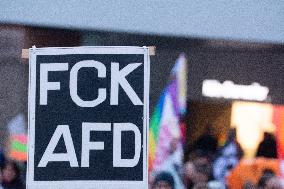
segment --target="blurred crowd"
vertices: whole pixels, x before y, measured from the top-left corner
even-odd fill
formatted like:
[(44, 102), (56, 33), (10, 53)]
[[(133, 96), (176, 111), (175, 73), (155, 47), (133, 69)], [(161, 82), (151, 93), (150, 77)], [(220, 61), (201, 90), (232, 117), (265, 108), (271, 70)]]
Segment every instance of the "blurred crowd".
[(20, 165), (18, 162), (11, 160), (6, 159), (3, 153), (1, 153), (0, 156), (0, 189), (23, 189), (27, 188), (25, 186), (24, 180), (25, 182), (25, 174), (24, 167), (20, 167)]
[[(222, 147), (218, 147), (218, 142), (209, 129), (207, 133), (201, 136), (190, 148), (186, 154), (181, 164), (174, 160), (170, 160), (172, 165), (167, 167), (167, 168), (155, 170), (150, 174), (149, 183), (151, 189), (227, 189), (281, 189), (280, 168), (280, 164), (277, 158), (276, 142), (274, 136), (265, 132), (263, 141), (259, 145), (256, 155), (254, 159), (247, 160), (243, 158), (244, 153), (236, 138), (236, 129), (230, 129), (225, 143)], [(172, 156), (174, 157), (175, 153), (173, 152)]]
[[(221, 147), (218, 147), (218, 142), (209, 129), (207, 133), (201, 136), (188, 150), (183, 158), (179, 150), (179, 146), (177, 140), (172, 141), (171, 146), (171, 155), (164, 163), (163, 168), (153, 171), (149, 177), (149, 189), (237, 189), (281, 189), (280, 168), (280, 164), (277, 158), (276, 142), (274, 136), (268, 133), (264, 133), (264, 139), (259, 145), (254, 159), (247, 160), (243, 158), (244, 153), (236, 138), (236, 129), (229, 130), (225, 144)], [(12, 160), (5, 158), (4, 154), (0, 152), (0, 189), (25, 189), (25, 165), (20, 164)]]

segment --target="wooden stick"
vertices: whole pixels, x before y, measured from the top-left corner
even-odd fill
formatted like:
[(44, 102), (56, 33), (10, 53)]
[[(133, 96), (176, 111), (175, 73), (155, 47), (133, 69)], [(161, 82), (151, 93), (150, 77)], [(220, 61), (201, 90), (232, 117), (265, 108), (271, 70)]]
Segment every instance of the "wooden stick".
[(22, 59), (28, 59), (29, 57), (29, 49), (22, 49)]
[[(29, 49), (22, 49), (22, 59), (28, 59), (29, 57)], [(156, 52), (156, 47), (154, 46), (149, 46), (149, 52), (150, 56), (155, 56)]]
[(155, 56), (156, 54), (156, 46), (149, 46), (149, 52), (150, 56)]

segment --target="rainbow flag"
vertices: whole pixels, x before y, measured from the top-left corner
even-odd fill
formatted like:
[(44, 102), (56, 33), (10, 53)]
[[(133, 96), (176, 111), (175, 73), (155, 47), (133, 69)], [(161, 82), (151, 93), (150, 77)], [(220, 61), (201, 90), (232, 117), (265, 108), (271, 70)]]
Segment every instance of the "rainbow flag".
[(15, 160), (22, 161), (26, 161), (27, 159), (27, 136), (24, 134), (15, 134), (11, 136), (11, 141), (10, 158), (11, 158)]
[(183, 143), (185, 137), (185, 133), (184, 124), (180, 121), (186, 112), (187, 76), (187, 62), (184, 54), (181, 54), (177, 60), (172, 70), (169, 83), (163, 91), (161, 95), (158, 103), (155, 109), (150, 121), (149, 144), (149, 171), (157, 169), (167, 159), (171, 152), (171, 142), (177, 139), (179, 143)]

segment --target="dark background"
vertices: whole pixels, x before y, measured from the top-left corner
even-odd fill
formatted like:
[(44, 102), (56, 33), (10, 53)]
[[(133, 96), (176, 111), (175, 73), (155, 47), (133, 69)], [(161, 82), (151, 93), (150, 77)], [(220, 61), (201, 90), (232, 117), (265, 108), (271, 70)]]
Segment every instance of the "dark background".
[[(81, 146), (82, 122), (101, 122), (112, 123), (129, 122), (135, 124), (139, 129), (143, 138), (143, 106), (134, 106), (122, 88), (119, 89), (119, 106), (110, 106), (110, 68), (111, 62), (116, 62), (120, 63), (120, 69), (131, 63), (144, 63), (144, 55), (80, 55), (54, 55), (37, 56), (37, 71), (36, 75), (37, 79), (36, 100), (35, 139), (35, 155), (34, 159), (35, 165), (34, 169), (36, 181), (52, 180), (56, 181), (69, 180), (143, 180), (143, 147), (141, 150), (140, 162), (134, 168), (113, 168), (113, 136), (112, 132), (91, 132), (91, 141), (104, 141), (105, 145), (105, 150), (90, 150), (90, 168), (71, 168), (68, 162), (49, 162), (45, 168), (39, 168), (37, 166), (58, 124), (59, 125), (69, 125), (69, 126), (75, 149), (79, 166), (81, 165)], [(92, 108), (86, 108), (77, 106), (71, 99), (69, 89), (69, 79), (70, 71), (73, 65), (81, 60), (93, 60), (101, 62), (106, 66), (107, 74), (106, 78), (98, 78), (96, 68), (81, 68), (78, 74), (78, 95), (84, 100), (91, 100), (97, 98), (97, 88), (107, 88), (107, 97), (105, 101), (97, 106)], [(39, 70), (41, 63), (59, 63), (62, 62), (69, 63), (69, 71), (49, 72), (49, 82), (56, 81), (61, 83), (61, 89), (56, 91), (48, 91), (48, 105), (39, 105)], [(144, 68), (142, 64), (126, 77), (128, 81), (141, 100), (143, 101), (144, 79)], [(122, 132), (122, 158), (127, 158), (132, 159), (134, 155), (134, 134), (131, 132)], [(54, 152), (66, 152), (66, 150), (62, 136)]]
[(205, 79), (213, 79), (218, 80), (222, 83), (227, 80), (233, 81), (236, 85), (250, 85), (255, 82), (259, 83), (261, 86), (265, 86), (269, 88), (268, 98), (266, 102), (274, 104), (283, 104), (284, 102), (283, 94), (284, 78), (284, 73), (283, 54), (281, 54), (281, 50), (277, 51), (267, 50), (252, 50), (248, 49), (240, 50), (234, 50), (229, 49), (221, 51), (215, 50), (193, 51), (193, 53), (189, 55), (189, 60), (188, 65), (189, 69), (188, 78), (188, 95), (191, 100), (211, 100), (202, 96), (202, 84)]
[(195, 103), (199, 102), (206, 103), (231, 103), (233, 99), (225, 99), (207, 98), (202, 96), (202, 83), (204, 79), (216, 79), (222, 82), (225, 80), (231, 80), (236, 84), (250, 85), (253, 81), (269, 88), (270, 103), (284, 105), (284, 63), (284, 44), (265, 43), (219, 39), (174, 37), (164, 36), (133, 34), (120, 32), (98, 31), (67, 30), (61, 29), (8, 25), (0, 26), (0, 50), (1, 54), (0, 61), (0, 87), (5, 90), (0, 90), (0, 142), (1, 146), (7, 146), (7, 140), (8, 132), (6, 126), (8, 121), (20, 113), (24, 113), (26, 118), (26, 124), (27, 126), (28, 102), (28, 72), (29, 68), (28, 59), (21, 59), (21, 50), (25, 48), (30, 48), (33, 44), (37, 47), (63, 47), (88, 46), (156, 46), (156, 55), (150, 57), (151, 66), (150, 85), (150, 100), (149, 107), (151, 116), (163, 89), (168, 83), (170, 72), (177, 58), (181, 52), (185, 53), (188, 59), (188, 95), (187, 99), (189, 103)]

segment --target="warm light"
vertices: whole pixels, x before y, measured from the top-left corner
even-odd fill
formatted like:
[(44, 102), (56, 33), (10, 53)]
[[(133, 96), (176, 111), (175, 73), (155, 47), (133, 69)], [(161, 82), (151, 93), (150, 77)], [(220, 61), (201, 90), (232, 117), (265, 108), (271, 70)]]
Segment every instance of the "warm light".
[(273, 107), (271, 104), (267, 104), (248, 102), (234, 102), (232, 108), (231, 125), (236, 127), (237, 131), (237, 138), (245, 153), (245, 158), (253, 158), (256, 152), (257, 148), (259, 144), (263, 138), (263, 131), (270, 132), (275, 132), (275, 127), (272, 122), (273, 120)]

